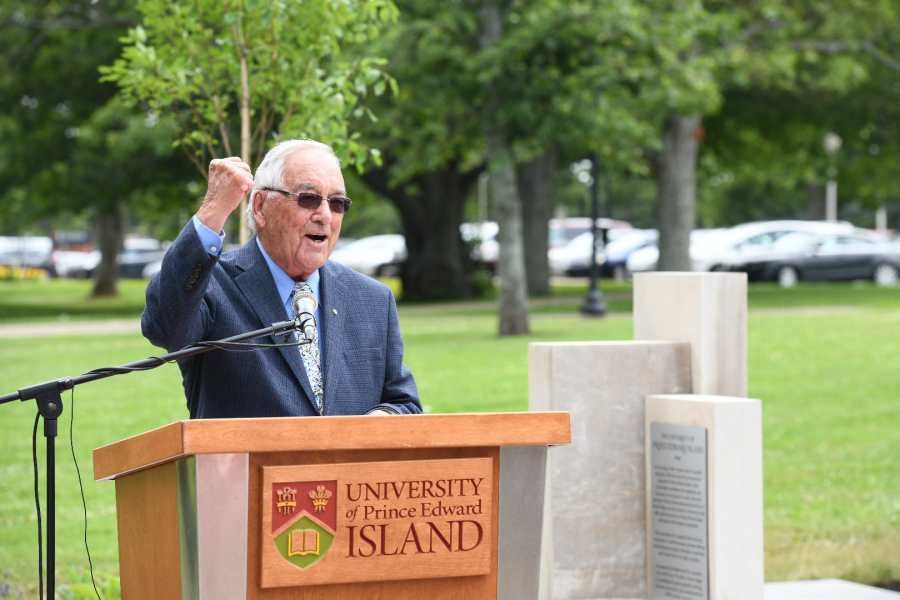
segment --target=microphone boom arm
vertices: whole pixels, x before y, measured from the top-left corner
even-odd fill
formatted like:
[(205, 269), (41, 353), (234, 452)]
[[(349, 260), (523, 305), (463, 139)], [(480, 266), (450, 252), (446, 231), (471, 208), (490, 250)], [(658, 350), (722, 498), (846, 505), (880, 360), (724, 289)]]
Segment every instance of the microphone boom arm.
[(92, 371), (77, 377), (69, 377), (50, 381), (20, 389), (16, 392), (0, 396), (0, 404), (16, 400), (25, 401), (31, 399), (37, 399), (42, 416), (53, 418), (54, 409), (46, 415), (41, 405), (41, 398), (49, 394), (58, 394), (77, 385), (128, 372), (151, 369), (175, 360), (217, 349), (216, 343), (239, 343), (267, 335), (274, 335), (292, 329), (301, 329), (304, 325), (298, 319), (274, 323), (269, 327), (211, 342), (198, 342), (180, 350), (159, 356), (151, 357), (111, 369)]

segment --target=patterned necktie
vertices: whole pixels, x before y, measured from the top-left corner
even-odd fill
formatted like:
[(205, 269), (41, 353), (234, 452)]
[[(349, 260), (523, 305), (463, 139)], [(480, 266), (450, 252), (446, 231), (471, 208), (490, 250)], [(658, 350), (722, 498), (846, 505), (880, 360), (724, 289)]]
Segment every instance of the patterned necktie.
[[(308, 343), (299, 346), (300, 354), (308, 376), (309, 381), (314, 393), (316, 405), (320, 414), (323, 412), (323, 401), (324, 393), (323, 380), (321, 370), (321, 363), (317, 324), (313, 321), (313, 339)], [(312, 293), (311, 287), (305, 282), (296, 282), (293, 293), (304, 291)], [(302, 333), (298, 331), (297, 335), (300, 341), (302, 341)]]

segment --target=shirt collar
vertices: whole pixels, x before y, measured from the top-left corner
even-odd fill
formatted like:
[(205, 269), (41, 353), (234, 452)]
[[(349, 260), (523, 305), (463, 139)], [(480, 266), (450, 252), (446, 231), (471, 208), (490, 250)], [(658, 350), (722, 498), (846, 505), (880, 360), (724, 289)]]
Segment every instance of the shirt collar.
[[(269, 268), (283, 304), (286, 307), (289, 317), (292, 317), (289, 299), (296, 283), (281, 267), (274, 262), (264, 249), (258, 237), (257, 236), (256, 242)], [(309, 276), (306, 282), (310, 287), (317, 300), (321, 303), (321, 297), (319, 291), (320, 285), (320, 274), (318, 269)]]

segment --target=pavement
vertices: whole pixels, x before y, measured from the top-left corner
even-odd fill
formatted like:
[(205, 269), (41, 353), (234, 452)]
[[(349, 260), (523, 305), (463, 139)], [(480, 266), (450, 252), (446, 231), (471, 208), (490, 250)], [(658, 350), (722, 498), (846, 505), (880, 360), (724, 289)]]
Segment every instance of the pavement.
[(0, 325), (0, 338), (25, 337), (35, 337), (43, 335), (84, 335), (118, 333), (141, 333), (140, 319), (121, 320), (82, 321), (4, 325)]

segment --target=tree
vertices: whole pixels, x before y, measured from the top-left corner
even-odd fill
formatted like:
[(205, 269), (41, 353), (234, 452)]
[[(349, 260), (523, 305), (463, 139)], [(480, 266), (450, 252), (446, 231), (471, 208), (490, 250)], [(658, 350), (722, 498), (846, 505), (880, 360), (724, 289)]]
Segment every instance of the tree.
[(77, 141), (66, 162), (58, 165), (54, 172), (57, 185), (75, 197), (90, 198), (102, 258), (98, 270), (92, 296), (117, 296), (118, 263), (116, 259), (123, 244), (124, 234), (124, 218), (127, 210), (146, 215), (157, 202), (169, 209), (192, 199), (186, 188), (193, 174), (171, 145), (176, 132), (169, 124), (145, 113), (138, 113), (115, 98), (94, 112), (88, 120), (79, 127)]
[[(547, 222), (554, 204), (553, 177), (558, 159), (571, 161), (597, 149), (614, 164), (640, 167), (640, 150), (652, 131), (626, 110), (632, 91), (618, 81), (627, 57), (615, 44), (618, 26), (628, 24), (628, 14), (612, 2), (596, 10), (589, 2), (525, 2), (436, 4), (419, 0), (400, 1), (399, 22), (387, 32), (378, 51), (390, 57), (386, 68), (400, 85), (399, 95), (381, 98), (377, 108), (378, 122), (362, 125), (367, 140), (383, 140), (385, 176), (372, 183), (399, 205), (408, 239), (410, 258), (404, 280), (404, 293), (421, 300), (432, 294), (425, 285), (439, 278), (411, 277), (408, 273), (439, 272), (445, 285), (464, 291), (463, 268), (447, 268), (460, 256), (458, 222), (447, 222), (446, 215), (463, 214), (459, 208), (444, 213), (437, 203), (461, 206), (474, 180), (470, 172), (480, 170), (488, 157), (498, 170), (491, 177), (493, 186), (501, 185), (507, 198), (517, 195), (512, 211), (521, 211), (521, 234), (512, 235), (516, 225), (501, 225), (502, 257), (525, 256), (525, 275), (506, 275), (510, 266), (501, 266), (501, 278), (514, 301), (501, 303), (500, 310), (520, 314), (528, 290), (547, 294)], [(438, 172), (448, 179), (453, 168), (465, 177), (464, 185), (444, 185), (445, 193), (438, 196), (423, 194), (422, 174)], [(596, 87), (584, 85), (586, 80), (610, 88), (598, 106)], [(415, 210), (408, 210), (402, 197), (412, 195), (416, 198)], [(605, 62), (597, 60), (597, 45), (610, 55)], [(442, 262), (420, 263), (422, 256), (442, 257)], [(494, 31), (488, 29), (481, 7), (487, 8)], [(415, 235), (426, 226), (434, 235)]]
[(399, 92), (374, 99), (372, 106), (378, 120), (356, 119), (354, 125), (364, 141), (380, 147), (383, 163), (380, 167), (367, 169), (363, 175), (366, 184), (395, 205), (401, 218), (409, 256), (401, 274), (404, 300), (416, 301), (468, 297), (472, 292), (469, 250), (459, 235), (465, 206), (482, 165), (482, 145), (479, 140), (480, 121), (473, 107), (480, 92), (465, 63), (473, 49), (475, 23), (470, 12), (461, 7), (417, 0), (399, 1), (400, 16), (397, 23), (386, 31), (374, 51), (389, 57), (385, 70), (398, 80)]
[[(527, 295), (521, 204), (516, 177), (516, 167), (508, 129), (500, 115), (501, 105), (505, 100), (503, 81), (495, 77), (485, 77), (481, 113), (492, 202), (499, 229), (500, 254), (498, 269), (501, 280), (500, 288), (499, 333), (503, 335), (519, 335), (529, 333)], [(488, 56), (497, 50), (503, 35), (503, 24), (510, 10), (510, 3), (499, 0), (481, 0), (478, 38), (480, 50)], [(493, 70), (502, 73), (501, 63), (495, 57)]]
[[(369, 0), (361, 4), (332, 0), (310, 3), (257, 0), (199, 0), (191, 2), (138, 1), (141, 24), (129, 30), (121, 58), (102, 70), (105, 81), (117, 82), (128, 101), (146, 103), (155, 114), (176, 120), (179, 130), (178, 143), (204, 176), (210, 158), (235, 155), (238, 147), (243, 161), (256, 166), (269, 146), (284, 136), (316, 138), (331, 143), (348, 164), (363, 165), (370, 153), (347, 129), (347, 119), (368, 113), (362, 102), (367, 93), (382, 94), (391, 82), (378, 68), (382, 61), (363, 54), (351, 59), (344, 51), (347, 46), (362, 46), (376, 38), (381, 27), (396, 16), (390, 0)], [(240, 240), (247, 241), (246, 223), (240, 219)]]
[[(146, 200), (147, 192), (161, 184), (159, 174), (151, 171), (158, 157), (153, 148), (167, 155), (172, 137), (159, 142), (163, 129), (147, 127), (145, 113), (109, 103), (116, 87), (99, 82), (98, 66), (113, 59), (119, 50), (118, 40), (136, 16), (129, 2), (105, 2), (101, 4), (86, 2), (6, 2), (2, 13), (0, 47), (6, 67), (0, 77), (0, 97), (3, 101), (0, 124), (6, 143), (0, 153), (0, 192), (7, 208), (0, 220), (15, 230), (40, 218), (59, 222), (67, 216), (92, 212), (103, 254), (99, 276), (91, 293), (96, 296), (116, 294), (116, 258), (122, 241), (122, 215), (133, 198), (138, 209)], [(178, 173), (166, 167), (168, 182)], [(138, 156), (128, 151), (141, 146)], [(136, 140), (127, 139), (134, 133)]]
[(688, 233), (695, 223), (696, 167), (700, 143), (706, 135), (702, 119), (730, 109), (720, 101), (747, 92), (800, 95), (828, 93), (843, 96), (865, 82), (871, 62), (896, 63), (881, 47), (895, 33), (886, 23), (897, 23), (898, 9), (892, 2), (787, 2), (782, 0), (763, 3), (710, 1), (705, 3), (658, 2), (648, 6), (647, 19), (656, 26), (649, 29), (662, 41), (655, 54), (660, 62), (660, 76), (680, 80), (676, 87), (662, 86), (670, 97), (659, 103), (663, 143), (659, 153), (650, 153), (657, 178), (661, 270), (689, 270)]
[[(793, 50), (801, 52), (803, 67), (798, 70), (796, 86), (770, 85), (765, 78), (758, 78), (756, 87), (734, 86), (725, 89), (723, 111), (707, 118), (702, 171), (707, 179), (702, 202), (703, 220), (714, 225), (780, 215), (824, 219), (823, 186), (831, 169), (839, 183), (842, 208), (854, 201), (861, 209), (872, 209), (900, 198), (899, 184), (888, 166), (896, 161), (900, 147), (900, 108), (898, 104), (900, 61), (877, 49), (896, 47), (897, 7), (877, 4), (853, 8), (853, 15), (828, 13), (812, 21), (820, 23), (816, 34), (797, 35)], [(841, 150), (831, 159), (822, 147), (825, 132), (835, 132), (844, 140)]]

